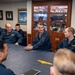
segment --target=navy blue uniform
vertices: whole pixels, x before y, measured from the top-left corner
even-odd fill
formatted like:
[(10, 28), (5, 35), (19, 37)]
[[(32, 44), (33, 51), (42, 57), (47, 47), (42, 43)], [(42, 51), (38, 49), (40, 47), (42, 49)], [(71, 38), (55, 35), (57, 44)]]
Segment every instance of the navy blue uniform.
[(0, 27), (0, 36), (4, 30)]
[(68, 39), (67, 38), (63, 39), (59, 45), (58, 44), (57, 49), (64, 48), (66, 48), (72, 50), (74, 53), (75, 51), (75, 36), (74, 38), (71, 42), (70, 40), (70, 43), (68, 43)]
[[(23, 38), (25, 35), (22, 29), (21, 28), (18, 32), (22, 35)], [(15, 31), (16, 31), (16, 30), (15, 29)]]
[(37, 33), (32, 43), (33, 49), (34, 50), (51, 50), (50, 37), (50, 36), (47, 31), (43, 31), (45, 32), (40, 36), (42, 37), (39, 37), (39, 32)]
[(3, 40), (7, 43), (15, 44), (17, 41), (19, 44), (22, 43), (22, 39), (23, 39), (21, 35), (16, 31), (12, 30), (8, 35), (5, 29), (5, 31), (1, 34), (0, 39), (1, 40)]
[(2, 64), (0, 64), (0, 75), (15, 75), (13, 71), (9, 69), (8, 69)]
[[(23, 39), (21, 44), (20, 45), (26, 46), (27, 44), (27, 40), (26, 35), (25, 35), (23, 30), (21, 29), (17, 32), (20, 33), (22, 35)], [(15, 31), (16, 31), (16, 30), (15, 29)]]

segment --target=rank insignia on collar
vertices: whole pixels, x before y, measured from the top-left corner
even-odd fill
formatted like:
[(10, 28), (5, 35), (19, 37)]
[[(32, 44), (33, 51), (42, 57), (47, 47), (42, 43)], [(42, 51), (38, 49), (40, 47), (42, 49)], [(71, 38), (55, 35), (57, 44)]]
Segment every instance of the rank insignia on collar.
[(75, 47), (75, 44), (71, 45), (74, 47)]
[(13, 36), (14, 36), (14, 34), (10, 35)]

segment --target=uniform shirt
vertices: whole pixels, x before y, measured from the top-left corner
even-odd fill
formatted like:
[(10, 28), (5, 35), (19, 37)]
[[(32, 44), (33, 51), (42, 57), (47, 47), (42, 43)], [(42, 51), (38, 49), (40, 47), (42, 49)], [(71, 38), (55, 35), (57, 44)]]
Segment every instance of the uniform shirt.
[(1, 34), (0, 39), (1, 40), (3, 40), (7, 43), (15, 44), (16, 42), (21, 43), (23, 38), (22, 37), (18, 32), (13, 30), (8, 34), (7, 34), (6, 30)]
[(51, 48), (50, 40), (50, 36), (47, 31), (44, 31), (42, 35), (41, 36), (40, 38), (39, 36), (39, 32), (37, 33), (32, 43), (33, 49), (34, 50), (50, 50)]
[[(25, 37), (25, 35), (22, 29), (21, 29), (17, 32), (19, 33), (23, 36), (21, 37)], [(15, 31), (17, 31), (16, 28)]]
[(8, 69), (2, 64), (0, 64), (0, 75), (15, 75), (13, 71), (9, 69)]
[[(25, 46), (27, 45), (27, 40), (26, 35), (25, 35), (23, 30), (21, 29), (18, 31), (17, 32), (21, 34), (23, 38), (22, 43), (19, 44)], [(15, 31), (16, 31), (16, 30), (15, 29)]]
[(0, 27), (0, 36), (4, 30)]
[(68, 43), (68, 39), (67, 38), (63, 39), (59, 45), (58, 44), (57, 49), (64, 48), (66, 48), (72, 50), (74, 53), (75, 51), (75, 36), (74, 39)]

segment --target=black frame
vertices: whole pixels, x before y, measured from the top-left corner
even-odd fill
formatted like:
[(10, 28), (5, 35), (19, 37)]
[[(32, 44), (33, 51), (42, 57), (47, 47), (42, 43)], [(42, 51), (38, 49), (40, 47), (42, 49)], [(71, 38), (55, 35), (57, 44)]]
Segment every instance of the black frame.
[(13, 20), (13, 11), (6, 11), (6, 20)]
[(3, 20), (3, 10), (0, 10), (0, 20)]

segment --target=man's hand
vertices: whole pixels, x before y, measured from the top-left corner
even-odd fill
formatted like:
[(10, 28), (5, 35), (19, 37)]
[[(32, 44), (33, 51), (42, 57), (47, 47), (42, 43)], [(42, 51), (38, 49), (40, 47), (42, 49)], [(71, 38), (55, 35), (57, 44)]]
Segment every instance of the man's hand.
[(16, 41), (15, 45), (19, 45), (18, 41), (17, 43)]
[(26, 50), (32, 50), (33, 48), (33, 46), (29, 45), (24, 48)]
[(33, 46), (30, 44), (28, 44), (28, 46)]

